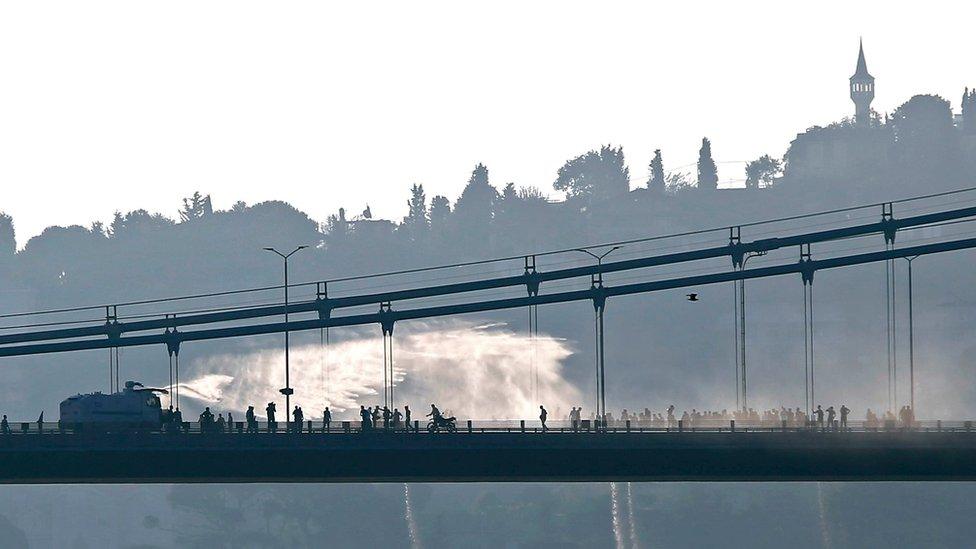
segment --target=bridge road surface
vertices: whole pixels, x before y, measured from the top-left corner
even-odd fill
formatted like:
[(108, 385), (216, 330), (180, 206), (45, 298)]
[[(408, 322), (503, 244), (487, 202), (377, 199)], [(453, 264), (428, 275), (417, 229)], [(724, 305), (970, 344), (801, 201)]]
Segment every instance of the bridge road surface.
[(167, 434), (0, 435), (0, 482), (11, 484), (81, 483), (423, 482), (600, 481), (937, 481), (976, 480), (976, 432), (787, 432), (551, 433), (461, 432), (455, 434), (398, 432), (347, 433)]

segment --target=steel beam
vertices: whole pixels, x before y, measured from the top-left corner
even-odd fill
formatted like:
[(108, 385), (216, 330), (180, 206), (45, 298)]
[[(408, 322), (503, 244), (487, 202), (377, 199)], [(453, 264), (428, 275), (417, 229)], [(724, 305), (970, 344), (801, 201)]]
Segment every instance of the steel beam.
[(458, 304), (316, 319), (206, 329), (165, 334), (126, 336), (104, 339), (79, 340), (0, 347), (0, 357), (7, 357), (84, 350), (164, 344), (176, 337), (183, 342), (250, 336), (333, 327), (352, 326), (483, 312), (594, 299), (597, 293), (612, 297), (751, 279), (771, 277), (844, 267), (883, 261), (894, 258), (917, 256), (976, 248), (976, 238), (970, 238), (903, 248), (743, 270), (675, 278), (616, 286), (523, 297), (481, 301)]

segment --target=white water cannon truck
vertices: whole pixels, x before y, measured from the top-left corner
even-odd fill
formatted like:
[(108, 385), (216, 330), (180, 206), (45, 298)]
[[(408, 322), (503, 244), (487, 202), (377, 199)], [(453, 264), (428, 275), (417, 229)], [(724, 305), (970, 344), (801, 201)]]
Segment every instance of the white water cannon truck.
[(126, 381), (124, 388), (121, 392), (106, 394), (99, 392), (69, 397), (60, 403), (60, 421), (66, 425), (76, 425), (82, 427), (136, 429), (146, 428), (159, 429), (162, 424), (163, 414), (159, 398), (156, 393), (168, 394), (167, 390), (159, 388), (147, 388), (141, 383), (133, 381)]

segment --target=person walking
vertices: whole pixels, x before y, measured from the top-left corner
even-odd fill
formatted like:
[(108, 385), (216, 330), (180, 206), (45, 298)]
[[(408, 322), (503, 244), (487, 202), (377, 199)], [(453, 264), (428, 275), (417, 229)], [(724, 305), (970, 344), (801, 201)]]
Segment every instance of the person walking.
[(539, 418), (541, 423), (543, 433), (547, 431), (548, 429), (546, 425), (548, 414), (547, 410), (545, 409), (543, 405), (540, 405), (540, 414)]
[(404, 407), (404, 411), (405, 417), (404, 415), (405, 425), (407, 429), (408, 431), (411, 425), (411, 411), (409, 407), (410, 406), (405, 405)]

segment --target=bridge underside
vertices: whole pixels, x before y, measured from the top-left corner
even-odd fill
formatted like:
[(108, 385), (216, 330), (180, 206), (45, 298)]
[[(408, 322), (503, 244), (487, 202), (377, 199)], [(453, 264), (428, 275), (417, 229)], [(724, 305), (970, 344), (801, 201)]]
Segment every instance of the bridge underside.
[(503, 433), (438, 435), (395, 433), (308, 435), (271, 434), (243, 435), (104, 435), (96, 437), (76, 435), (0, 436), (0, 482), (14, 484), (79, 483), (431, 482), (590, 481), (923, 481), (976, 479), (976, 438), (975, 434), (935, 432), (819, 433), (684, 433), (644, 434), (533, 434)]

